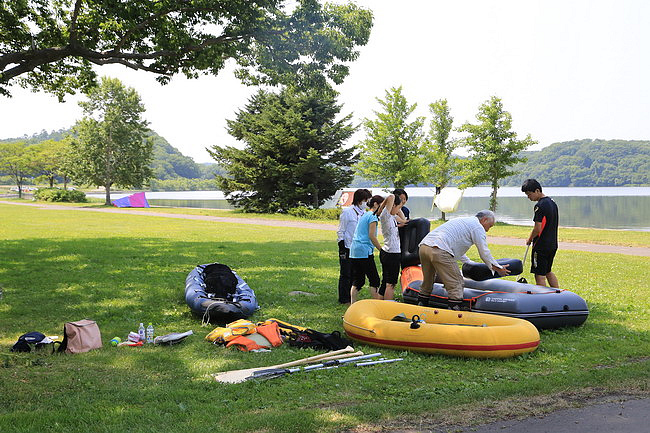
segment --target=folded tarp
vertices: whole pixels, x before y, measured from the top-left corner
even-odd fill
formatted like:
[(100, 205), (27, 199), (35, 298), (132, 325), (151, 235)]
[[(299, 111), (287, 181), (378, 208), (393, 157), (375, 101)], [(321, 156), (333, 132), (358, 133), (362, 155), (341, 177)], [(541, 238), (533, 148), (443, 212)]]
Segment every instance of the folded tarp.
[(144, 192), (139, 192), (141, 193), (136, 193), (113, 201), (112, 204), (117, 207), (146, 207), (146, 208), (150, 207)]

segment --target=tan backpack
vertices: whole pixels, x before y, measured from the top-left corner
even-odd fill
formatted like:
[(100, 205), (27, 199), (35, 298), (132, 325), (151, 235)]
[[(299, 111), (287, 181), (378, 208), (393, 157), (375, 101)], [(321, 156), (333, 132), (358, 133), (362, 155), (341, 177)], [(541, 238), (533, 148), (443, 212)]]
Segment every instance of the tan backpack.
[(101, 334), (98, 326), (95, 321), (86, 319), (74, 322), (67, 322), (64, 326), (64, 337), (63, 341), (58, 349), (59, 352), (72, 353), (81, 353), (102, 347)]

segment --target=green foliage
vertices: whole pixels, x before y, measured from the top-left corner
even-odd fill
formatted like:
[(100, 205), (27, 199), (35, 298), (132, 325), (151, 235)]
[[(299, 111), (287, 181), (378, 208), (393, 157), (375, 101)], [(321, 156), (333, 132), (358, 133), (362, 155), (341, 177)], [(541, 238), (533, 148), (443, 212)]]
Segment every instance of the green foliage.
[(350, 123), (351, 115), (336, 120), (341, 108), (332, 92), (300, 91), (289, 87), (277, 94), (260, 90), (237, 115), (236, 120), (228, 120), (228, 128), (231, 135), (245, 144), (243, 149), (215, 146), (209, 151), (212, 156), (225, 170), (227, 175), (217, 175), (218, 186), (228, 197), (228, 201), (236, 207), (255, 212), (285, 212), (289, 209), (299, 206), (319, 207), (339, 189), (348, 185), (353, 177), (349, 167), (355, 160), (354, 148), (343, 149), (343, 145), (356, 130)]
[[(182, 178), (213, 180), (216, 174), (224, 174), (224, 170), (215, 163), (195, 163), (192, 158), (184, 155), (177, 149), (168, 143), (166, 139), (152, 130), (148, 130), (145, 139), (150, 138), (153, 142), (153, 156), (151, 164), (154, 178), (161, 180), (168, 180)], [(70, 135), (74, 136), (74, 132), (70, 129), (63, 129), (56, 131), (48, 132), (44, 130), (30, 137), (1, 139), (0, 142), (22, 142), (28, 145), (38, 145), (43, 142), (58, 142), (68, 140)], [(56, 175), (52, 178), (48, 175), (49, 180), (53, 182), (65, 180), (61, 171), (61, 175)], [(67, 169), (71, 162), (66, 157), (63, 167)], [(189, 185), (180, 180), (178, 185)], [(199, 181), (197, 185), (203, 185)], [(217, 186), (211, 186), (211, 190)]]
[(300, 207), (289, 209), (287, 213), (292, 216), (300, 218), (316, 220), (338, 220), (341, 214), (341, 208), (339, 207), (324, 209), (319, 208), (317, 209), (309, 208), (304, 206), (300, 206)]
[(103, 77), (99, 87), (91, 89), (87, 94), (88, 100), (79, 103), (86, 115), (75, 127), (76, 136), (72, 142), (74, 167), (73, 168), (73, 178), (81, 183), (104, 186), (106, 193), (105, 205), (110, 205), (110, 190), (112, 186), (140, 188), (152, 175), (150, 166), (152, 155), (152, 141), (145, 138), (147, 122), (140, 118), (145, 109), (137, 92), (132, 88), (127, 88), (117, 79)]
[(504, 185), (515, 186), (520, 186), (526, 178), (535, 178), (544, 186), (607, 187), (611, 186), (650, 185), (650, 141), (602, 140), (584, 139), (552, 144), (544, 148), (540, 151), (523, 153), (529, 161), (515, 165), (514, 170), (522, 174), (512, 176), (504, 180)]
[(0, 144), (0, 173), (6, 173), (10, 175), (18, 189), (19, 198), (22, 198), (22, 185), (24, 185), (27, 177), (32, 176), (36, 173), (35, 152), (28, 147), (24, 142), (5, 142)]
[(410, 184), (417, 184), (426, 180), (424, 170), (424, 156), (427, 150), (423, 138), (422, 128), (424, 121), (424, 117), (418, 117), (412, 123), (408, 120), (418, 104), (409, 105), (402, 93), (402, 86), (385, 91), (385, 100), (377, 98), (377, 102), (383, 107), (383, 112), (375, 112), (376, 120), (364, 119), (363, 124), (368, 137), (360, 143), (359, 162), (356, 166), (360, 175), (374, 182), (375, 186), (386, 187), (404, 187)]
[(495, 212), (497, 205), (497, 191), (501, 180), (516, 173), (511, 167), (518, 163), (527, 160), (520, 155), (523, 150), (536, 143), (529, 135), (524, 140), (517, 140), (517, 135), (512, 129), (512, 119), (511, 114), (503, 109), (503, 104), (500, 98), (493, 96), (479, 107), (479, 111), (476, 117), (478, 124), (465, 123), (458, 131), (470, 134), (464, 139), (464, 144), (469, 150), (471, 158), (465, 162), (463, 183), (468, 186), (474, 186), (486, 182), (493, 188), (490, 203), (490, 209)]
[(74, 1), (24, 0), (0, 3), (0, 92), (8, 96), (11, 83), (53, 93), (60, 98), (79, 89), (87, 91), (95, 84), (96, 76), (92, 65), (118, 64), (156, 74), (158, 82), (167, 83), (174, 74), (181, 73), (191, 79), (203, 74), (218, 74), (230, 58), (239, 65), (238, 75), (245, 83), (296, 83), (307, 86), (322, 86), (329, 79), (338, 85), (348, 73), (347, 63), (358, 58), (357, 47), (367, 43), (372, 25), (372, 13), (351, 3), (323, 6), (316, 0), (271, 0), (265, 1), (231, 0), (224, 2), (209, 0), (162, 1), (136, 0), (117, 2), (112, 0)]
[[(459, 147), (459, 140), (450, 139), (450, 134), (453, 128), (453, 119), (446, 99), (441, 99), (429, 105), (430, 112), (432, 117), (430, 123), (430, 131), (426, 145), (428, 152), (424, 154), (426, 159), (425, 166), (425, 177), (429, 183), (435, 185), (437, 194), (443, 188), (447, 186), (457, 174), (460, 170), (460, 159), (452, 153)], [(441, 218), (445, 221), (445, 213), (441, 211)]]
[(201, 177), (201, 168), (192, 158), (184, 155), (177, 149), (170, 145), (167, 140), (150, 129), (145, 136), (152, 138), (153, 146), (153, 153), (151, 166), (153, 173), (153, 177), (160, 180), (174, 179), (179, 177), (196, 179)]
[(57, 177), (67, 179), (69, 174), (70, 169), (69, 165), (71, 148), (69, 137), (59, 141), (51, 140), (47, 140), (36, 143), (30, 147), (35, 153), (35, 167), (39, 174), (47, 179), (51, 189)]
[(217, 190), (217, 183), (215, 179), (189, 179), (180, 177), (178, 178), (164, 180), (152, 179), (149, 182), (150, 191), (194, 191)]
[(88, 201), (84, 192), (76, 190), (67, 190), (56, 188), (41, 188), (35, 192), (34, 197), (37, 200), (47, 201), (54, 202), (86, 202)]

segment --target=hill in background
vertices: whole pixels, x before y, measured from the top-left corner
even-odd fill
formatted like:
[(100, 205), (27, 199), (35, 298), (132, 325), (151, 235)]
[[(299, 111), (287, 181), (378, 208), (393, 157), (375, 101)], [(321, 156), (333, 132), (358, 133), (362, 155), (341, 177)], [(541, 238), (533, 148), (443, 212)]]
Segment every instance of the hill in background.
[(526, 163), (518, 164), (513, 168), (521, 173), (504, 180), (502, 186), (520, 186), (526, 178), (535, 178), (544, 186), (602, 187), (609, 186), (637, 186), (650, 185), (650, 141), (644, 141), (585, 139), (552, 144), (542, 150), (522, 153), (529, 159)]
[[(155, 179), (162, 180), (167, 180), (183, 178), (190, 179), (214, 179), (215, 175), (221, 171), (219, 167), (216, 163), (207, 163), (197, 164), (191, 157), (183, 155), (179, 150), (174, 147), (163, 137), (159, 135), (151, 129), (147, 135), (153, 139), (153, 158), (151, 166), (153, 170)], [(63, 129), (56, 131), (48, 132), (44, 130), (31, 136), (27, 136), (16, 138), (0, 139), (0, 142), (10, 142), (23, 141), (30, 145), (49, 140), (59, 141), (66, 137), (71, 131), (70, 129)]]
[[(537, 178), (543, 186), (573, 187), (635, 186), (650, 186), (650, 141), (583, 139), (552, 144), (539, 151), (522, 152), (529, 160), (525, 163), (518, 164), (513, 168), (520, 173), (504, 180), (501, 186), (519, 186), (527, 178)], [(199, 189), (215, 189), (214, 176), (225, 172), (217, 164), (211, 163), (198, 164), (190, 157), (184, 155), (164, 138), (153, 131), (148, 134), (154, 141), (152, 167), (155, 179), (151, 184), (152, 189), (176, 190)], [(70, 132), (69, 128), (50, 132), (42, 131), (29, 137), (4, 139), (0, 142), (23, 141), (32, 144), (47, 140), (61, 140)], [(372, 182), (356, 175), (350, 187), (355, 188), (372, 186)], [(193, 181), (184, 182), (185, 178)]]

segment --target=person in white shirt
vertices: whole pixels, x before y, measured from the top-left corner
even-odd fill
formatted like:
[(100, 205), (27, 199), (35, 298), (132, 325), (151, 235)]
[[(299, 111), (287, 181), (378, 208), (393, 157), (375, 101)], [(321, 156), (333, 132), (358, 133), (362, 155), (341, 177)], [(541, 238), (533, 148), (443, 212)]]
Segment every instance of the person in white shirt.
[(419, 244), (419, 255), (422, 266), (423, 280), (418, 297), (418, 305), (427, 306), (436, 275), (442, 280), (444, 286), (448, 293), (448, 308), (455, 310), (466, 309), (462, 307), (464, 284), (463, 277), (458, 266), (457, 259), (464, 263), (471, 261), (465, 254), (472, 245), (476, 245), (481, 258), (488, 267), (502, 276), (509, 275), (508, 265), (500, 266), (492, 256), (487, 245), (487, 232), (495, 223), (495, 216), (493, 212), (488, 210), (479, 211), (474, 217), (464, 217), (452, 219), (430, 232)]
[(394, 194), (390, 194), (385, 201), (385, 206), (379, 217), (384, 240), (384, 244), (380, 250), (380, 261), (382, 265), (382, 281), (378, 293), (383, 300), (393, 300), (394, 296), (394, 288), (397, 283), (399, 275), (401, 259), (401, 254), (400, 241), (398, 229), (398, 225), (407, 221), (400, 217), (400, 211), (404, 203), (398, 195)]
[(372, 193), (367, 189), (358, 189), (354, 192), (352, 204), (342, 212), (337, 233), (337, 239), (339, 250), (339, 255), (340, 271), (338, 287), (338, 302), (342, 304), (350, 304), (350, 290), (352, 283), (352, 265), (349, 256), (349, 249), (351, 245), (353, 236), (360, 217), (365, 213), (366, 205), (367, 201), (372, 197)]

